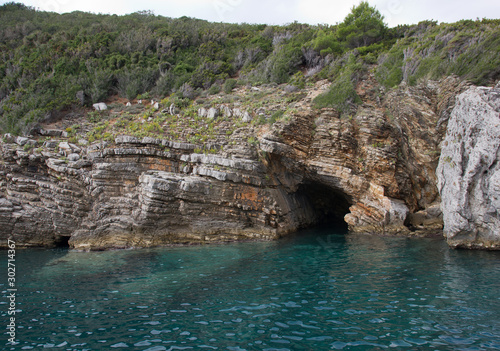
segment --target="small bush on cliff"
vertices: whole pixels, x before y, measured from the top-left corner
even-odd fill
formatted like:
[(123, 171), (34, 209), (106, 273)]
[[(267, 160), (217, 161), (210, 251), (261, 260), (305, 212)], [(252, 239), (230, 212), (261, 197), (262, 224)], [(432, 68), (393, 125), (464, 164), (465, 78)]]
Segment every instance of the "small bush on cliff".
[(237, 80), (235, 79), (227, 79), (224, 84), (223, 89), (224, 93), (229, 94), (231, 94), (232, 90), (237, 87)]
[(397, 85), (402, 81), (403, 77), (403, 71), (402, 69), (404, 57), (403, 51), (396, 48), (392, 48), (388, 53), (382, 55), (379, 59), (379, 64), (376, 72), (376, 76), (379, 82), (385, 86), (391, 88)]
[(337, 55), (342, 54), (343, 50), (342, 43), (338, 39), (335, 32), (331, 32), (327, 33), (324, 29), (320, 29), (317, 34), (317, 36), (312, 42), (312, 46), (315, 51), (320, 53), (321, 56), (326, 56), (330, 54), (334, 54)]
[(355, 62), (355, 58), (351, 56), (347, 65), (343, 68), (341, 70), (339, 74), (334, 80), (328, 91), (317, 96), (313, 101), (313, 106), (316, 108), (324, 108), (329, 107), (337, 109), (343, 115), (347, 114), (353, 106), (361, 102), (361, 101), (355, 89), (355, 82), (359, 72), (362, 68), (359, 64)]

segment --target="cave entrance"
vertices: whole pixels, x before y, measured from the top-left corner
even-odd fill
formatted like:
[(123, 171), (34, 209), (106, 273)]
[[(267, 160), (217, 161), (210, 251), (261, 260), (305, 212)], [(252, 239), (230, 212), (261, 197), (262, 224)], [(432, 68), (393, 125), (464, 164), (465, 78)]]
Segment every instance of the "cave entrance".
[(312, 226), (330, 227), (347, 232), (348, 228), (347, 224), (344, 219), (344, 216), (350, 212), (349, 209), (352, 203), (351, 199), (346, 194), (327, 185), (313, 181), (307, 181), (301, 184), (297, 192), (299, 196), (305, 199), (315, 215), (312, 221)]
[(58, 248), (69, 248), (69, 241), (71, 237), (72, 236), (60, 236), (58, 237), (57, 237), (54, 243), (55, 247)]

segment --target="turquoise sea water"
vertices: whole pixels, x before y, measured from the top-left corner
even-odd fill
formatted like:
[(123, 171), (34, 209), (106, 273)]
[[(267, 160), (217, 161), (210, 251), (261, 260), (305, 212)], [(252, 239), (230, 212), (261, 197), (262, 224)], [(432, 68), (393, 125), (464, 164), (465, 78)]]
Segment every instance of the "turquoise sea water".
[[(500, 253), (452, 250), (440, 239), (414, 239), (345, 235), (329, 229), (315, 229), (275, 242), (257, 242), (216, 245), (85, 253), (62, 250), (17, 249), (17, 346), (7, 345), (7, 334), (3, 335), (0, 348), (5, 350), (36, 349), (91, 350), (121, 349), (154, 351), (167, 350), (369, 350), (396, 349), (419, 350), (500, 350)], [(3, 298), (0, 307), (3, 320), (7, 321), (6, 279), (1, 286)], [(2, 265), (6, 271), (7, 252), (0, 250)]]

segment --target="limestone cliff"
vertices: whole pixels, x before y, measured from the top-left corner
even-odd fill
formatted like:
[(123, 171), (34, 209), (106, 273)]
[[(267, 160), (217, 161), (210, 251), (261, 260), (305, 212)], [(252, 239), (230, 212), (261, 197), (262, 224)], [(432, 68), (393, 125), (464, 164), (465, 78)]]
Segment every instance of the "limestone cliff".
[(444, 141), (439, 165), (437, 172), (439, 181), (438, 185), (442, 198), (442, 205), (444, 217), (444, 231), (450, 245), (454, 247), (500, 249), (500, 93), (500, 84), (495, 88), (474, 87), (459, 95), (448, 125), (448, 130)]
[[(370, 87), (368, 78), (365, 85), (357, 88), (364, 103), (343, 118), (333, 109), (316, 110), (310, 107), (311, 98), (325, 87), (325, 82), (320, 82), (297, 102), (289, 118), (261, 127), (245, 124), (229, 137), (223, 146), (213, 145), (214, 154), (200, 152), (200, 145), (150, 137), (139, 138), (124, 135), (87, 145), (75, 145), (62, 138), (46, 140), (6, 136), (2, 144), (0, 216), (3, 237), (13, 236), (20, 246), (49, 246), (69, 240), (70, 247), (87, 250), (256, 239), (261, 240), (274, 239), (301, 228), (332, 218), (344, 219), (351, 232), (400, 235), (441, 234), (443, 225), (436, 173), (440, 152), (440, 146), (456, 96), (467, 88), (467, 84), (454, 77), (413, 87), (404, 85), (388, 92)], [(231, 114), (237, 107), (224, 105), (218, 109)]]

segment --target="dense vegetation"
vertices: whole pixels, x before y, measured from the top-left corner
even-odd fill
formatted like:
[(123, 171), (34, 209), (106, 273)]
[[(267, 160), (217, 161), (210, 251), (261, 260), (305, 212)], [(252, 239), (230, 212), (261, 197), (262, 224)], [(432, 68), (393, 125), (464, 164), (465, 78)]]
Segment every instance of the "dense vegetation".
[(380, 13), (366, 2), (360, 2), (342, 22), (334, 26), (320, 25), (316, 26), (294, 23), (284, 26), (214, 23), (186, 17), (175, 19), (158, 16), (146, 11), (120, 16), (74, 12), (62, 15), (39, 11), (18, 3), (8, 3), (0, 7), (0, 132), (26, 133), (33, 125), (59, 111), (80, 105), (88, 106), (116, 94), (130, 100), (137, 98), (164, 98), (193, 99), (202, 94), (229, 93), (238, 84), (289, 84), (301, 89), (308, 82), (326, 78), (333, 82), (331, 90), (315, 100), (316, 107), (333, 107), (343, 111), (360, 101), (354, 87), (364, 71), (374, 70), (379, 83), (390, 88), (404, 80), (413, 85), (424, 79), (434, 79), (451, 74), (456, 74), (477, 84), (490, 84), (500, 77), (500, 20), (464, 21), (453, 24), (439, 24), (427, 21), (416, 25), (387, 28)]

